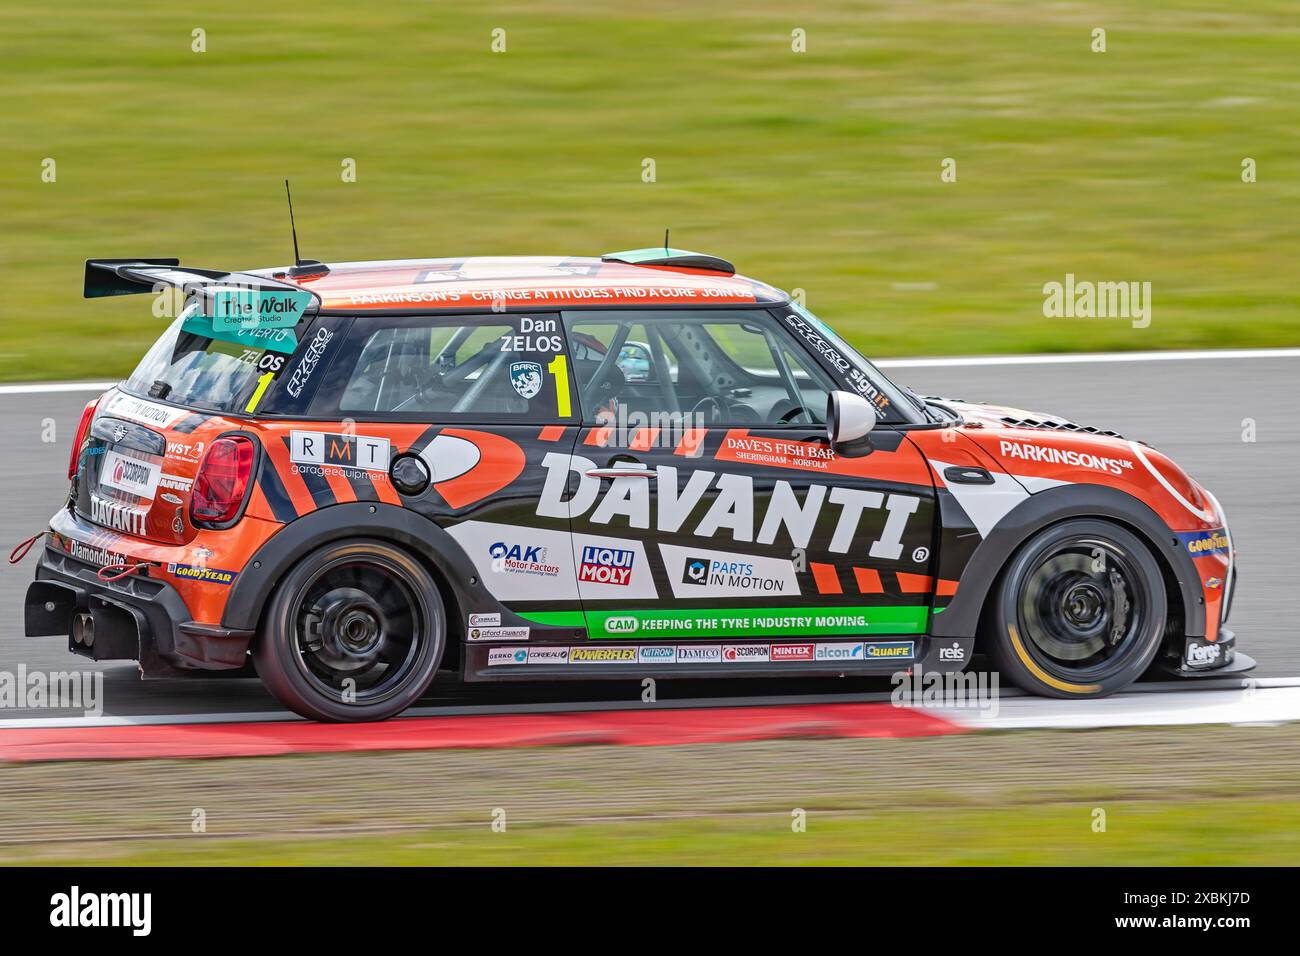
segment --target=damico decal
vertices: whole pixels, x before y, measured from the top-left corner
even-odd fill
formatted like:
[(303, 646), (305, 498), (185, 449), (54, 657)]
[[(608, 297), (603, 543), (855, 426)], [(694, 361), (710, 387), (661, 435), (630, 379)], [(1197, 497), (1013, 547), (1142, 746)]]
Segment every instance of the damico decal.
[(635, 560), (635, 551), (629, 550), (589, 545), (583, 547), (578, 574), (578, 581), (625, 586), (630, 583)]
[(91, 521), (101, 526), (136, 535), (143, 535), (145, 530), (147, 510), (132, 507), (124, 504), (103, 499), (92, 493), (91, 498)]
[(1230, 550), (1230, 544), (1225, 528), (1204, 531), (1186, 532), (1176, 532), (1177, 536), (1192, 557), (1202, 557), (1218, 554), (1228, 554)]
[(119, 392), (109, 403), (103, 414), (108, 416), (126, 419), (160, 428), (167, 428), (191, 413), (187, 409), (175, 408), (136, 398)]
[(173, 564), (169, 563), (166, 572), (180, 578), (207, 583), (214, 583), (228, 586), (232, 584), (236, 576), (234, 571), (215, 569), (202, 566)]
[(676, 653), (676, 663), (715, 663), (721, 661), (722, 649), (720, 645), (678, 645)]
[(334, 336), (330, 330), (322, 327), (318, 329), (308, 346), (303, 358), (290, 377), (286, 387), (288, 394), (294, 398), (300, 398), (305, 385), (311, 376), (324, 353), (326, 347)]
[(392, 448), (387, 438), (293, 430), (290, 436), (290, 458), (297, 471), (312, 470), (312, 465), (320, 473), (346, 473), (350, 471), (382, 472), (386, 477)]
[[(630, 528), (655, 529), (663, 534), (677, 534), (708, 491), (716, 492), (708, 509), (689, 533), (709, 539), (722, 532), (737, 542), (774, 543), (783, 528), (794, 547), (807, 547), (823, 506), (839, 508), (839, 518), (827, 549), (840, 554), (862, 546), (855, 538), (865, 510), (883, 510), (886, 516), (880, 535), (866, 550), (871, 557), (896, 561), (903, 552), (902, 540), (910, 517), (917, 512), (921, 499), (913, 495), (884, 493), (838, 486), (809, 485), (801, 502), (790, 482), (776, 480), (763, 515), (756, 515), (753, 479), (749, 476), (692, 469), (684, 487), (679, 486), (677, 467), (658, 465), (653, 482), (641, 477), (619, 477), (610, 481), (602, 495), (602, 480), (585, 474), (597, 468), (595, 462), (581, 456), (551, 452), (542, 459), (547, 475), (536, 512), (541, 516), (575, 519), (588, 514), (590, 524), (609, 524), (616, 518), (625, 520)], [(570, 476), (577, 473), (578, 490), (566, 498)], [(652, 497), (656, 512), (652, 518)]]
[(105, 455), (100, 477), (101, 485), (149, 499), (153, 498), (161, 477), (161, 465), (143, 461), (125, 456), (114, 451), (108, 451)]
[(725, 552), (696, 549), (660, 544), (660, 549), (675, 597), (684, 599), (763, 595), (791, 596), (800, 594), (800, 589), (792, 563), (788, 560)]
[(1133, 469), (1134, 463), (1129, 459), (1109, 457), (1068, 449), (1034, 444), (1022, 441), (1001, 440), (1000, 445), (1000, 453), (1003, 457), (1026, 461), (1062, 465), (1079, 468), (1086, 468), (1107, 472), (1113, 475), (1122, 475), (1124, 471)]

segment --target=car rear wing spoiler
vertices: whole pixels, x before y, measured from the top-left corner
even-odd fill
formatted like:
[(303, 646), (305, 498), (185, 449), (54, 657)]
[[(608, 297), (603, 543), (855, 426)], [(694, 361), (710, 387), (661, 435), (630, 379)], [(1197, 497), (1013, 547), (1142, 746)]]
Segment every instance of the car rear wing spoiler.
[(83, 297), (88, 298), (144, 293), (157, 290), (161, 286), (178, 288), (186, 294), (208, 299), (212, 290), (236, 288), (255, 291), (307, 293), (312, 296), (312, 303), (305, 311), (317, 311), (321, 300), (318, 294), (300, 286), (249, 273), (223, 271), (180, 266), (178, 258), (154, 259), (91, 259), (86, 261)]

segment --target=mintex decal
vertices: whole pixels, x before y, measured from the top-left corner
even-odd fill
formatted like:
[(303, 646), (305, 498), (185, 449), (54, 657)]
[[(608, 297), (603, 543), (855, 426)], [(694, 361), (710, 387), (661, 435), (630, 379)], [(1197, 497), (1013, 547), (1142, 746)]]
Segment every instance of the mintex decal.
[(1188, 532), (1177, 532), (1176, 535), (1186, 548), (1189, 554), (1194, 558), (1218, 554), (1228, 554), (1230, 550), (1230, 542), (1224, 527), (1212, 530)]
[(291, 430), (290, 457), (296, 471), (317, 474), (345, 474), (349, 471), (379, 472), (387, 476), (392, 446), (387, 438)]
[[(551, 518), (581, 519), (595, 525), (609, 524), (617, 518), (631, 528), (650, 529), (666, 534), (689, 533), (708, 539), (720, 534), (738, 542), (774, 543), (783, 528), (795, 547), (807, 547), (823, 507), (838, 508), (838, 519), (827, 549), (840, 554), (863, 546), (866, 542), (854, 542), (864, 511), (882, 510), (886, 515), (879, 536), (869, 544), (868, 554), (876, 559), (897, 560), (903, 552), (902, 538), (921, 501), (917, 496), (839, 486), (809, 485), (801, 498), (788, 481), (775, 480), (763, 514), (757, 514), (753, 477), (693, 468), (684, 487), (679, 486), (676, 466), (657, 465), (652, 483), (643, 477), (617, 477), (602, 487), (602, 480), (586, 474), (598, 466), (586, 457), (552, 452), (545, 455), (541, 464), (548, 470), (536, 514)], [(682, 528), (710, 492), (709, 505), (694, 528)], [(577, 473), (578, 490), (570, 495), (570, 475)]]
[(110, 450), (105, 455), (100, 477), (100, 484), (147, 499), (153, 498), (161, 476), (161, 468), (159, 464), (138, 460)]
[(194, 565), (185, 565), (169, 563), (166, 572), (180, 578), (206, 583), (213, 583), (225, 586), (230, 586), (236, 578), (236, 571), (223, 570)]
[(111, 417), (122, 418), (159, 428), (168, 428), (191, 412), (187, 410), (159, 404), (132, 397), (123, 393), (117, 393), (104, 410), (104, 414)]
[(784, 596), (799, 595), (800, 589), (793, 566), (789, 560), (660, 544), (660, 548), (674, 596), (683, 599), (691, 599), (757, 595)]
[(1103, 456), (1075, 450), (1035, 444), (1029, 442), (1002, 440), (1000, 444), (1000, 454), (1005, 458), (1034, 462), (1064, 465), (1071, 467), (1084, 468), (1107, 472), (1117, 476), (1134, 468), (1134, 462), (1128, 459)]
[(725, 609), (586, 611), (588, 631), (591, 638), (624, 638), (633, 634), (654, 639), (731, 636), (757, 637), (787, 635), (860, 635), (866, 632), (885, 634), (913, 634), (925, 632), (929, 610), (923, 605), (901, 606), (846, 606), (817, 611), (796, 607)]

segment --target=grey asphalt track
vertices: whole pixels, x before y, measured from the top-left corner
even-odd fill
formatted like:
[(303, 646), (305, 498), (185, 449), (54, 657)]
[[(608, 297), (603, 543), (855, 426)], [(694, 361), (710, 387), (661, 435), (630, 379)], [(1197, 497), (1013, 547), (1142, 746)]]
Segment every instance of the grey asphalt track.
[[(1205, 359), (959, 367), (909, 367), (890, 370), (892, 378), (920, 392), (1052, 412), (1144, 440), (1170, 455), (1216, 494), (1228, 515), (1240, 559), (1240, 583), (1231, 623), (1242, 650), (1259, 660), (1258, 676), (1300, 675), (1300, 651), (1293, 602), (1300, 590), (1295, 553), (1300, 534), (1300, 407), (1296, 395), (1300, 358), (1223, 357)], [(69, 447), (82, 407), (93, 393), (0, 394), (0, 541), (9, 547), (43, 527), (66, 493), (65, 473)], [(256, 680), (140, 681), (132, 663), (100, 665), (105, 672), (104, 714), (121, 716), (168, 713), (243, 713), (280, 710)], [(30, 555), (22, 564), (0, 568), (0, 671), (90, 669), (96, 665), (68, 654), (63, 638), (25, 638), (22, 633), (22, 599), (36, 559)], [(639, 686), (621, 683), (473, 689), (468, 697), (453, 685), (437, 686), (427, 703), (490, 699), (593, 699), (639, 695)], [(700, 682), (682, 682), (682, 696), (727, 693), (750, 696), (759, 692), (805, 694), (823, 685), (827, 693), (851, 690), (843, 681), (730, 681), (700, 686)], [(1253, 423), (1255, 441), (1242, 441), (1247, 418)], [(0, 709), (0, 719), (39, 714)]]

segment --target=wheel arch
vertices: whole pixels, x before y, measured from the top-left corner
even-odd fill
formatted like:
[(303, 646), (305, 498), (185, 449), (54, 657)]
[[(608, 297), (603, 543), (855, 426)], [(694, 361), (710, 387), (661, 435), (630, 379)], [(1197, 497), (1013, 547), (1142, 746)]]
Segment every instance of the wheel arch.
[(404, 548), (425, 566), (438, 586), (447, 614), (447, 639), (443, 661), (457, 664), (465, 619), (464, 610), (471, 598), (482, 604), (496, 604), (483, 586), (471, 561), (454, 539), (434, 522), (410, 510), (386, 504), (356, 502), (328, 506), (296, 519), (263, 543), (242, 568), (231, 588), (221, 622), (226, 627), (258, 631), (267, 604), (280, 580), (308, 552), (323, 545), (350, 538), (377, 538)]
[(1044, 529), (1067, 519), (1084, 517), (1112, 521), (1138, 535), (1148, 545), (1165, 578), (1171, 625), (1181, 621), (1180, 632), (1194, 638), (1205, 635), (1205, 609), (1200, 577), (1188, 553), (1174, 533), (1148, 505), (1126, 493), (1106, 486), (1077, 484), (1044, 490), (1031, 496), (1008, 513), (974, 551), (961, 576), (956, 595), (944, 611), (934, 617), (930, 633), (936, 637), (978, 637), (983, 610), (1005, 567), (1022, 544)]

